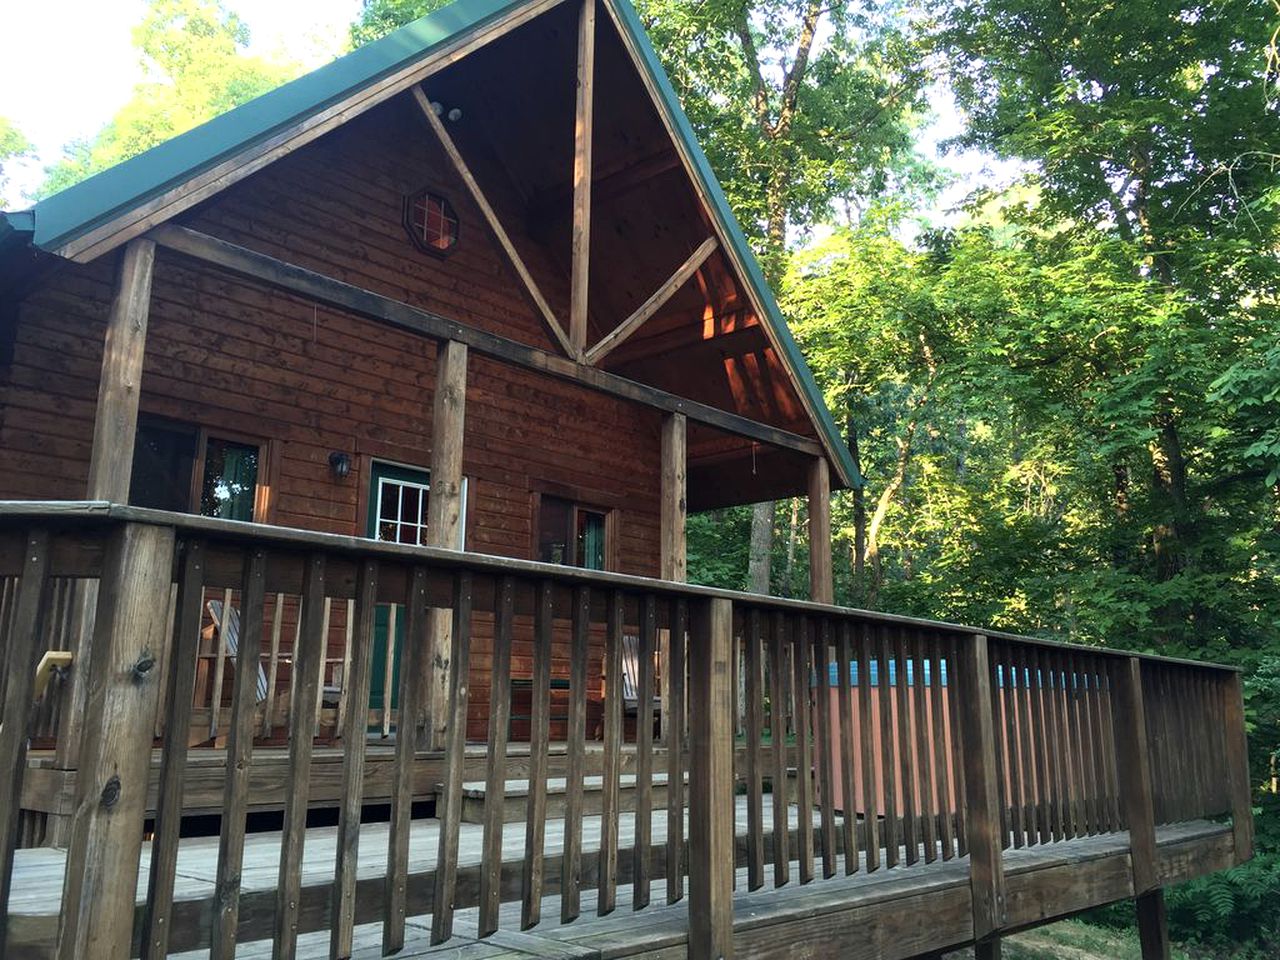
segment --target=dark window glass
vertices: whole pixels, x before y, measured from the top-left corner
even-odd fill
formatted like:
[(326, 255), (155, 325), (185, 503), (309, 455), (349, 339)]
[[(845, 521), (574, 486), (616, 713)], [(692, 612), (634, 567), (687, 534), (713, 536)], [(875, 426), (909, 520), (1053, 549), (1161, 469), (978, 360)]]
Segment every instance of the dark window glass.
[(251, 522), (254, 518), (259, 462), (259, 447), (211, 437), (207, 443), (205, 465), (201, 488), (200, 513), (206, 516)]
[(605, 569), (606, 547), (606, 516), (603, 512), (576, 505), (570, 501), (552, 496), (543, 496), (540, 500), (538, 526), (537, 559), (546, 562), (570, 565), (599, 570)]
[(197, 432), (194, 427), (144, 417), (139, 419), (132, 470), (129, 500), (132, 505), (178, 512), (187, 512), (190, 507), (192, 475), (197, 443)]

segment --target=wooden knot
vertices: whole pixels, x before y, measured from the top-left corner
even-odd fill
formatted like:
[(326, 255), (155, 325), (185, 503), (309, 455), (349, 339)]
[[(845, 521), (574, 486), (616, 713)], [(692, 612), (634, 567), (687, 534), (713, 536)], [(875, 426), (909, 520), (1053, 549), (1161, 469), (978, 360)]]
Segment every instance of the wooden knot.
[(106, 809), (110, 809), (115, 806), (119, 799), (121, 791), (121, 783), (118, 775), (113, 775), (104, 786), (101, 794), (100, 801), (101, 805)]
[(140, 682), (146, 679), (147, 675), (156, 666), (156, 658), (149, 653), (142, 653), (132, 668), (132, 672), (135, 682)]

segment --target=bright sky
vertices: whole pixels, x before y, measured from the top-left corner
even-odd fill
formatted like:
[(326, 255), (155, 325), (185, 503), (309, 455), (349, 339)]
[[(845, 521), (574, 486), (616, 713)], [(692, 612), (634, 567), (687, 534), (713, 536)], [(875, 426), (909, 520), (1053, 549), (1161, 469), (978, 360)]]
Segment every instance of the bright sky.
[[(12, 181), (0, 206), (21, 207), (19, 190), (33, 188), (41, 179), (43, 166), (57, 159), (65, 142), (90, 137), (127, 101), (140, 75), (137, 53), (132, 44), (131, 28), (142, 19), (143, 0), (3, 0), (0, 4), (0, 37), (5, 37), (4, 54), (0, 58), (0, 115), (9, 118), (36, 145), (39, 161), (11, 171)], [(327, 60), (340, 48), (348, 26), (359, 13), (360, 0), (231, 0), (227, 5), (248, 22), (253, 52), (267, 53), (284, 48), (292, 59), (314, 66)]]

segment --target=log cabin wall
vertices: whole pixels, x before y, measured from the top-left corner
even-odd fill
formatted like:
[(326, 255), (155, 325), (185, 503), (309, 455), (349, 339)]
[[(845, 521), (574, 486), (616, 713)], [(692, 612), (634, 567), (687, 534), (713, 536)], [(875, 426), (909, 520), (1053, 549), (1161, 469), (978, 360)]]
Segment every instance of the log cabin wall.
[[(427, 340), (366, 320), (329, 310), (161, 251), (156, 266), (140, 404), (142, 411), (271, 442), (269, 522), (321, 531), (363, 535), (371, 458), (427, 467), (430, 460), (436, 346)], [(391, 101), (233, 187), (183, 219), (198, 229), (480, 328), (554, 351), (554, 347), (452, 169), (406, 101)], [(467, 548), (478, 552), (532, 558), (535, 491), (552, 490), (616, 510), (611, 562), (621, 572), (653, 576), (659, 573), (660, 413), (473, 354), (468, 376), (464, 473), (468, 479)], [(0, 498), (79, 499), (85, 492), (105, 324), (115, 266), (113, 254), (84, 267), (65, 264), (21, 301), (0, 361)], [(461, 220), (460, 240), (453, 254), (440, 259), (416, 250), (402, 227), (404, 195), (426, 186), (447, 196)], [(566, 315), (568, 270), (525, 236), (520, 218), (503, 218), (557, 314)], [(488, 707), (488, 627), (480, 622), (473, 655), (469, 735), (483, 736)], [(352, 473), (340, 481), (328, 470), (330, 451), (352, 453)], [(592, 651), (589, 696), (598, 695), (600, 655)], [(514, 649), (513, 674), (528, 666), (523, 642)], [(568, 675), (568, 644), (555, 665), (556, 674)], [(490, 199), (505, 198), (495, 182)]]

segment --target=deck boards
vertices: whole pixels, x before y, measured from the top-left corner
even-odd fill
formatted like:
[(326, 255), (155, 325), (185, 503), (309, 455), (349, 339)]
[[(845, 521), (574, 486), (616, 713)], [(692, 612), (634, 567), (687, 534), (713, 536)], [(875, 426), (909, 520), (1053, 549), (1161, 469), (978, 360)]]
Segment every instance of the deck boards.
[[(833, 879), (775, 887), (768, 871), (763, 889), (746, 893), (746, 858), (742, 855), (734, 904), (735, 940), (741, 941), (738, 957), (764, 956), (789, 940), (860, 937), (848, 925), (864, 927), (869, 957), (911, 956), (905, 949), (934, 949), (971, 936), (967, 857), (868, 872), (861, 853), (858, 872), (844, 876), (842, 853)], [(682, 957), (687, 945), (687, 904), (666, 905), (666, 881), (654, 878), (653, 906), (637, 913), (624, 906), (604, 918), (596, 917), (596, 890), (582, 889), (582, 917), (567, 926), (546, 921), (527, 934), (519, 934), (521, 903), (504, 888), (497, 938), (477, 943), (478, 907), (459, 905), (454, 926), (458, 934), (445, 948), (429, 948), (429, 892), (410, 908), (405, 951), (396, 956), (457, 960), (522, 960), (535, 956)], [(1025, 925), (1045, 919), (1070, 905), (1052, 892), (1064, 886), (1081, 886), (1079, 896), (1115, 898), (1126, 895), (1128, 836), (1118, 833), (1008, 851), (1004, 860), (1011, 891), (1011, 922)], [(65, 863), (64, 851), (45, 848), (18, 851), (15, 867), (11, 935), (40, 957), (42, 944), (51, 942), (57, 918), (48, 916), (49, 905), (58, 903)], [(249, 960), (270, 955), (270, 943), (251, 934), (271, 918), (259, 915), (259, 898), (273, 898), (279, 866), (280, 833), (263, 833), (247, 837), (243, 882), (242, 946), (237, 955)], [(1230, 827), (1195, 821), (1158, 829), (1162, 871), (1168, 880), (1220, 868), (1218, 860), (1231, 855)], [(214, 895), (218, 838), (184, 839), (178, 856), (175, 907), (194, 906)], [(303, 888), (327, 896), (336, 857), (337, 828), (309, 829), (302, 867)], [(357, 876), (362, 882), (379, 883), (387, 856), (387, 824), (366, 824), (362, 830)], [(440, 824), (433, 819), (413, 820), (410, 843), (410, 873), (422, 877), (433, 869)], [(930, 922), (901, 926), (891, 944), (882, 943), (882, 924), (866, 925), (879, 910), (888, 918), (907, 912), (908, 904), (929, 910)], [(355, 957), (379, 957), (380, 924), (361, 916), (355, 930)], [(326, 911), (299, 939), (299, 957), (327, 957)], [(479, 866), (483, 827), (461, 824), (460, 871)], [(519, 877), (525, 830), (510, 825), (503, 835), (504, 873)], [(598, 852), (601, 818), (591, 815), (583, 819), (583, 854)], [(557, 857), (562, 850), (563, 821), (547, 821), (547, 856)], [(660, 846), (666, 842), (666, 810), (652, 814), (652, 844)], [(625, 851), (634, 835), (634, 814), (619, 817), (620, 846)], [(629, 903), (629, 857), (623, 853), (618, 903)], [(747, 830), (746, 797), (737, 797), (737, 829), (743, 849)], [(543, 902), (543, 917), (559, 916), (560, 900), (553, 888)], [(138, 903), (146, 891), (149, 849), (143, 849)], [(1063, 869), (1086, 878), (1083, 884), (1063, 884)], [(204, 948), (178, 954), (188, 960), (208, 955)], [(798, 827), (796, 806), (789, 807), (790, 829)]]

